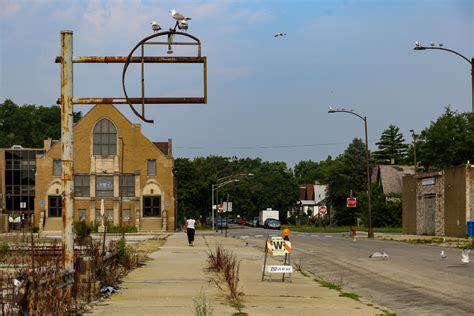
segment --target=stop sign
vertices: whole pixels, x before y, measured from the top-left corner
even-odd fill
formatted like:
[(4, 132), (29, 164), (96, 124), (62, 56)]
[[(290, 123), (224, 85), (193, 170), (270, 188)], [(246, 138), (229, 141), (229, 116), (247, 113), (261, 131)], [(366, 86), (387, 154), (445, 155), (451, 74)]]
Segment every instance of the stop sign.
[(224, 204), (218, 204), (217, 207), (218, 213), (223, 213), (224, 211)]
[(319, 208), (319, 213), (323, 215), (327, 213), (327, 207), (325, 205), (321, 205)]
[(357, 205), (357, 201), (355, 197), (348, 197), (346, 201), (346, 206), (349, 207), (356, 207)]

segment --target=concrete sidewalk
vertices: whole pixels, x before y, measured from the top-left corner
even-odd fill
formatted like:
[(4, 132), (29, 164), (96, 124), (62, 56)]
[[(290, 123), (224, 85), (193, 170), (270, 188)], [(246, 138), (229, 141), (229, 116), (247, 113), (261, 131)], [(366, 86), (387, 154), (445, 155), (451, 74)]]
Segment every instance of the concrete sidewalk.
[(124, 279), (123, 288), (102, 306), (95, 306), (93, 313), (99, 315), (194, 315), (193, 297), (203, 288), (214, 309), (214, 315), (233, 315), (239, 311), (230, 305), (223, 292), (210, 280), (214, 275), (206, 271), (208, 253), (210, 249), (214, 250), (217, 244), (222, 244), (224, 248), (233, 252), (241, 262), (239, 291), (244, 293), (242, 298), (243, 312), (249, 315), (272, 315), (276, 313), (286, 315), (380, 315), (382, 311), (349, 298), (339, 296), (339, 292), (322, 287), (310, 277), (304, 276), (299, 272), (293, 273), (292, 282), (281, 283), (281, 274), (276, 274), (272, 282), (268, 281), (261, 282), (261, 269), (263, 262), (263, 251), (247, 245), (245, 241), (232, 238), (223, 238), (222, 235), (209, 232), (198, 232), (194, 247), (188, 247), (185, 233), (177, 233), (169, 236), (164, 246), (158, 251), (151, 254), (152, 259), (145, 266), (133, 271)]

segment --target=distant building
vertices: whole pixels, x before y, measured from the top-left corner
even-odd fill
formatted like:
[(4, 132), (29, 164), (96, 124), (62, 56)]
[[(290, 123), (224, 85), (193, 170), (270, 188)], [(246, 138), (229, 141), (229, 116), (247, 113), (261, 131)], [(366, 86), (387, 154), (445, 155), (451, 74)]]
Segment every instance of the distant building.
[[(74, 221), (100, 222), (101, 218), (101, 207), (110, 226), (120, 226), (122, 222), (126, 226), (135, 226), (138, 231), (173, 231), (176, 227), (175, 192), (174, 185), (172, 147), (171, 140), (164, 142), (151, 142), (142, 134), (140, 125), (132, 123), (112, 105), (99, 105), (90, 110), (74, 127)], [(44, 149), (28, 149), (17, 146), (0, 150), (0, 202), (1, 214), (24, 214), (27, 223), (34, 212), (33, 225), (45, 231), (62, 231), (62, 214), (61, 143), (46, 139)]]
[(319, 207), (325, 203), (327, 187), (326, 185), (316, 184), (308, 184), (299, 186), (299, 200), (298, 204), (301, 208), (301, 212), (307, 215), (311, 216), (315, 216), (319, 214)]
[(0, 149), (0, 214), (4, 214), (0, 218), (0, 231), (8, 230), (7, 222), (14, 217), (24, 223), (29, 223), (34, 212), (35, 188), (36, 156), (44, 153), (45, 149), (29, 148), (24, 148), (18, 145), (15, 145), (10, 148), (4, 148)]
[(425, 173), (407, 176), (403, 177), (403, 233), (409, 234), (464, 237), (467, 233), (467, 221), (474, 221), (474, 166), (469, 164), (454, 167), (437, 172)]
[[(403, 177), (407, 175), (414, 175), (414, 166), (402, 165), (379, 165), (373, 168), (372, 167), (372, 172), (375, 176), (375, 180), (378, 185), (382, 190), (385, 195), (393, 193), (397, 194), (401, 194), (403, 190)], [(374, 179), (371, 180), (374, 181)]]

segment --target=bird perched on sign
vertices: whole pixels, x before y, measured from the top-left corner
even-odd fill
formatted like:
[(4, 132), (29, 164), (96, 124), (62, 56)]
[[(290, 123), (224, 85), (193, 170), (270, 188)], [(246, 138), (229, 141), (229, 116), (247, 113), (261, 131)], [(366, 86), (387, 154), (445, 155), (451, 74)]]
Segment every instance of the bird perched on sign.
[(388, 258), (388, 254), (384, 252), (375, 252), (370, 255), (369, 254), (369, 258), (370, 258), (374, 259), (379, 258), (384, 260)]
[(444, 251), (443, 249), (440, 254), (440, 256), (441, 260), (445, 260), (447, 257), (447, 256)]
[(279, 33), (274, 34), (274, 37), (280, 37), (285, 36), (288, 34), (281, 32), (277, 32)]
[(470, 262), (470, 258), (469, 257), (471, 250), (472, 249), (463, 249), (462, 253), (461, 262), (464, 264), (466, 264)]
[(159, 32), (157, 31), (161, 30), (161, 28), (157, 23), (156, 21), (153, 21), (150, 23), (152, 27), (152, 30), (155, 32)]

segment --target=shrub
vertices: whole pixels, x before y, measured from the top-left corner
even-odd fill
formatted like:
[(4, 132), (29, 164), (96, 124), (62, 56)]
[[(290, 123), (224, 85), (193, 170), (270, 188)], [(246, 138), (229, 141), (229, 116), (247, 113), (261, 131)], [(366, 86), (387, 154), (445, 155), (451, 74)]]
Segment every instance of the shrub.
[(82, 239), (90, 235), (92, 231), (91, 226), (86, 222), (84, 221), (74, 222), (74, 231), (78, 238)]

